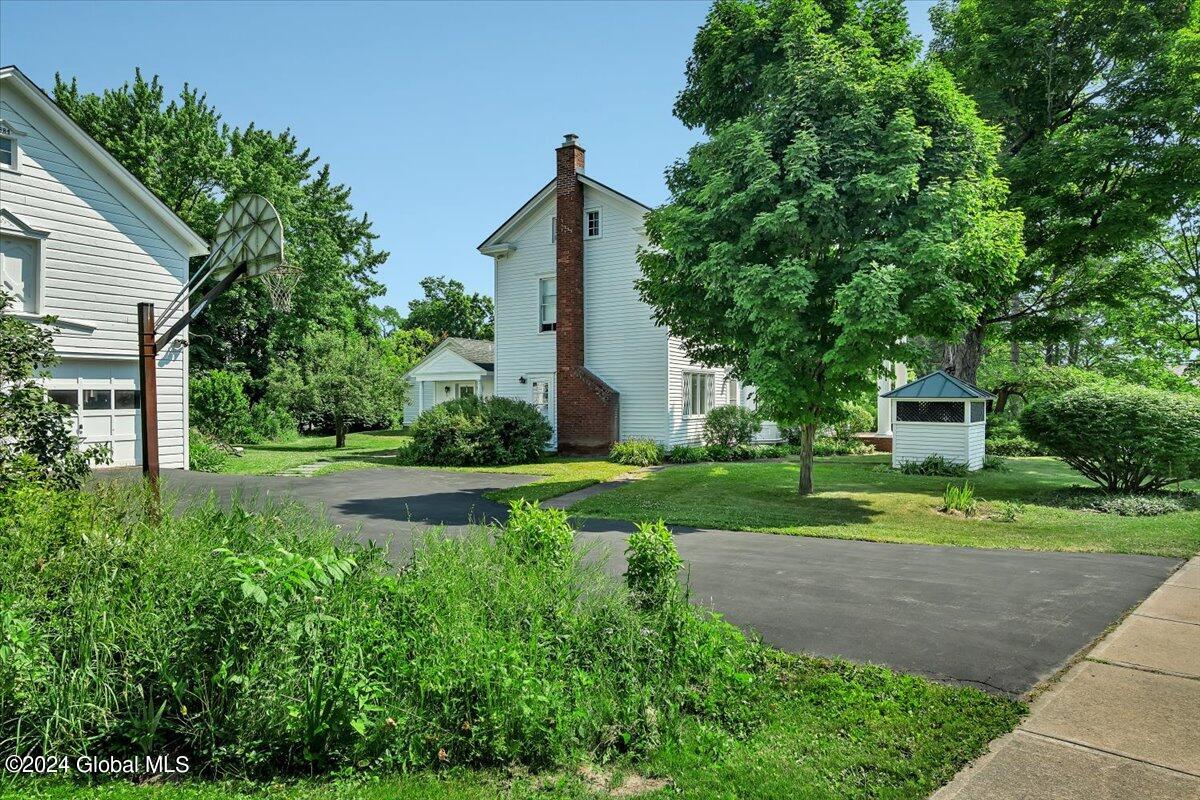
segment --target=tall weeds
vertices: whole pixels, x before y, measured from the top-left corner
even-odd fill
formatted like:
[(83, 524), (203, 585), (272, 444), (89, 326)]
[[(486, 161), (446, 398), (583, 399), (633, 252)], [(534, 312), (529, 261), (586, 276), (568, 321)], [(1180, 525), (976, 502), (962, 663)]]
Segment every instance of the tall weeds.
[(298, 506), (278, 505), (257, 513), (213, 502), (162, 515), (148, 515), (141, 490), (104, 485), (84, 493), (22, 488), (0, 497), (0, 750), (68, 755), (85, 753), (185, 753), (206, 773), (224, 775), (306, 774), (377, 767), (522, 764), (541, 767), (653, 746), (686, 713), (740, 720), (759, 654), (736, 630), (689, 606), (681, 593), (649, 607), (564, 542), (565, 519), (530, 506), (515, 514), (514, 531), (477, 530), (463, 540), (427, 535), (401, 569), (388, 561), (383, 550), (351, 541)]

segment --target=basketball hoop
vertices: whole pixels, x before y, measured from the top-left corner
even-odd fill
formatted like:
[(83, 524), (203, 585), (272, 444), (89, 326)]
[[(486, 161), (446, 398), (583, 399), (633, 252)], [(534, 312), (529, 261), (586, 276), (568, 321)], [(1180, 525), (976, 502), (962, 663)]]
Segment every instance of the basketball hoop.
[(284, 263), (280, 264), (262, 275), (262, 280), (268, 291), (273, 309), (280, 312), (289, 312), (292, 307), (292, 293), (303, 274), (303, 269)]

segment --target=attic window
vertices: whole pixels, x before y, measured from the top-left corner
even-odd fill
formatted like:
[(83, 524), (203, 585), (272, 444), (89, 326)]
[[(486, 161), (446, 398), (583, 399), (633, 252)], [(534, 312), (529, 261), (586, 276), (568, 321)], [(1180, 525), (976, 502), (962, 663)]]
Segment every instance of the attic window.
[(556, 236), (557, 216), (550, 216), (550, 240), (551, 244), (556, 242)]
[(15, 170), (17, 166), (17, 144), (15, 138), (7, 136), (0, 136), (0, 167), (4, 167), (10, 169)]
[(585, 224), (586, 238), (591, 239), (601, 237), (601, 213), (599, 209), (592, 209), (585, 212)]

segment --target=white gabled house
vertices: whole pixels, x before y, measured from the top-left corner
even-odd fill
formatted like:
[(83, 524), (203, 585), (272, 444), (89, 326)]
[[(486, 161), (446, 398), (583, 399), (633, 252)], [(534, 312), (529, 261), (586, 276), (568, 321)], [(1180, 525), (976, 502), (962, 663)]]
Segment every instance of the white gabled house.
[[(635, 254), (647, 242), (642, 223), (648, 207), (588, 176), (584, 170), (584, 151), (573, 134), (556, 150), (556, 175), (477, 248), (495, 261), (495, 395), (528, 401), (543, 411), (554, 431), (553, 447), (563, 452), (604, 452), (614, 441), (646, 437), (670, 445), (701, 442), (704, 419), (710, 409), (727, 403), (753, 407), (753, 393), (724, 370), (700, 366), (687, 358), (678, 340), (653, 320), (650, 307), (639, 298), (634, 282), (642, 275)], [(777, 427), (767, 424), (761, 436), (764, 440), (778, 438)]]
[(411, 424), (424, 411), (439, 403), (469, 395), (484, 397), (491, 396), (494, 390), (494, 345), (492, 341), (450, 337), (443, 340), (424, 358), (405, 374), (408, 389), (405, 402), (403, 420), (405, 424)]
[[(35, 320), (50, 314), (58, 317), (54, 346), (62, 361), (53, 370), (48, 388), (53, 398), (73, 408), (77, 432), (86, 443), (108, 443), (116, 465), (133, 465), (141, 462), (136, 304), (148, 300), (161, 312), (187, 282), (189, 258), (207, 253), (208, 245), (14, 66), (0, 68), (0, 280), (15, 300), (3, 312)], [(162, 466), (186, 468), (188, 459), (187, 350), (180, 340), (159, 356), (157, 392)]]

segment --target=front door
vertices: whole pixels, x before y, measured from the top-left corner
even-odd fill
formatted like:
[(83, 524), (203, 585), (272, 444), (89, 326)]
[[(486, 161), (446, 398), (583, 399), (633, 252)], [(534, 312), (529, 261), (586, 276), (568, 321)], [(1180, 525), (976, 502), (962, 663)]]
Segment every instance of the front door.
[(554, 374), (529, 375), (530, 398), (529, 402), (534, 405), (551, 426), (552, 434), (548, 449), (557, 449), (557, 439), (554, 378)]

